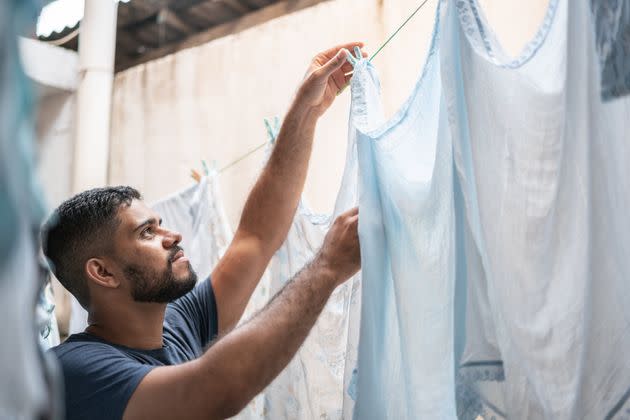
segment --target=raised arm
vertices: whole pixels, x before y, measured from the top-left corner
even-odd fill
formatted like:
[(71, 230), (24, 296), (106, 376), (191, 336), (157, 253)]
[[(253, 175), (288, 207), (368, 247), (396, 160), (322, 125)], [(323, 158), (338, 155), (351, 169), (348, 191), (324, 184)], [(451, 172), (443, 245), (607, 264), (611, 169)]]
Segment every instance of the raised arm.
[(156, 368), (143, 379), (129, 401), (124, 417), (128, 420), (149, 418), (154, 419), (192, 418), (214, 419), (235, 416), (257, 394), (267, 386), (289, 362), (307, 336), (315, 321), (335, 287), (358, 271), (360, 264), (360, 257), (357, 231), (358, 211), (353, 209), (338, 218), (329, 232), (318, 256), (278, 293), (265, 308), (249, 321), (220, 339), (199, 359), (182, 365)]
[(347, 50), (351, 50), (356, 46), (362, 47), (362, 43), (351, 43), (336, 47), (319, 54), (313, 59), (306, 76), (286, 116), (270, 158), (246, 201), (239, 225), (231, 244), (211, 275), (218, 311), (219, 334), (226, 332), (238, 322), (255, 288), (271, 258), (286, 238), (300, 198), (305, 182), (317, 120), (330, 106), (338, 93), (350, 79), (345, 74), (353, 69), (346, 61)]

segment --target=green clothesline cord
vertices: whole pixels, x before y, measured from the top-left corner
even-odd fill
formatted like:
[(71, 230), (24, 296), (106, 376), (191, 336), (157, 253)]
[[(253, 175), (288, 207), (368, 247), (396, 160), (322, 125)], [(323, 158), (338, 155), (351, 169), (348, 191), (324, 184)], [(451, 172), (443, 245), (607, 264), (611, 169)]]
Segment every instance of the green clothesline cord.
[[(420, 10), (429, 0), (424, 0), (413, 12), (396, 30), (381, 46), (368, 60), (370, 63), (393, 39), (408, 23)], [(244, 155), (220, 169), (218, 172), (221, 173), (237, 164), (265, 146), (270, 142), (264, 142), (255, 148), (251, 150)]]
[(270, 142), (266, 141), (248, 152), (244, 155), (232, 162), (220, 169), (218, 172), (221, 173), (237, 164), (265, 146)]
[(384, 43), (369, 59), (368, 61), (371, 62), (389, 43), (407, 24), (420, 10), (429, 0), (424, 0), (412, 14), (401, 24), (398, 28)]

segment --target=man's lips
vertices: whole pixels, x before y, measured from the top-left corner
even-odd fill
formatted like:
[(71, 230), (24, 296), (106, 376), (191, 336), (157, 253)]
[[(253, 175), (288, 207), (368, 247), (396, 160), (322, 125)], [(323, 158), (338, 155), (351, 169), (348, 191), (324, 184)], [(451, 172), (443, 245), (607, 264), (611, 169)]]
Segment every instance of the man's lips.
[(177, 260), (183, 259), (187, 260), (187, 258), (185, 256), (183, 251), (181, 250), (174, 255), (171, 261), (174, 262), (179, 261)]

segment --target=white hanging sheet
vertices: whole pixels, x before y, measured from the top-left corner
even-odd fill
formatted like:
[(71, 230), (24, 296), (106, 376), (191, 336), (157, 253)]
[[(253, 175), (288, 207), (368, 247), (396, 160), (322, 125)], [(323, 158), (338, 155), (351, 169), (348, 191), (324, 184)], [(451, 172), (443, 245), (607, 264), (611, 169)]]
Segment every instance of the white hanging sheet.
[[(335, 290), (307, 338), (291, 362), (270, 385), (235, 418), (240, 420), (277, 419), (303, 420), (320, 419), (341, 419), (344, 406), (344, 383), (349, 362), (354, 368), (352, 353), (356, 354), (356, 333), (352, 347), (353, 338), (348, 336), (352, 328), (349, 323), (358, 321), (358, 317), (350, 317), (351, 313), (359, 314), (358, 290), (361, 278), (357, 275)], [(246, 310), (244, 320), (261, 308), (301, 269), (315, 257), (334, 218), (357, 204), (357, 166), (355, 141), (351, 136), (348, 145), (346, 165), (341, 187), (332, 216), (316, 214), (301, 200), (286, 240), (273, 257)], [(275, 127), (268, 126), (270, 137), (274, 141), (279, 129), (277, 123)]]
[(518, 57), (513, 58), (504, 53), (475, 0), (448, 1), (441, 38), (442, 79), (453, 139), (458, 186), (461, 190), (461, 201), (457, 199), (461, 245), (465, 260), (457, 284), (464, 289), (458, 324), (459, 401), (460, 418), (473, 419), (480, 413), (486, 418), (568, 419), (623, 418), (630, 411), (630, 360), (626, 355), (630, 344), (630, 257), (630, 218), (626, 217), (630, 202), (630, 102), (628, 97), (603, 103), (600, 94), (600, 72), (588, 0), (551, 0), (539, 32)]
[[(494, 418), (562, 419), (621, 418), (630, 413), (630, 362), (625, 354), (630, 346), (630, 310), (627, 303), (630, 292), (630, 222), (626, 210), (630, 204), (630, 101), (627, 97), (603, 103), (601, 99), (601, 75), (588, 1), (551, 0), (540, 30), (517, 58), (504, 53), (475, 0), (442, 0), (433, 44), (423, 75), (409, 100), (391, 121), (384, 122), (378, 98), (378, 81), (371, 66), (364, 61), (355, 67), (351, 127), (356, 127), (360, 169), (360, 231), (363, 265), (362, 311), (355, 413), (357, 419), (454, 418), (456, 404), (459, 419)], [(449, 171), (451, 146), (456, 177), (451, 180)]]

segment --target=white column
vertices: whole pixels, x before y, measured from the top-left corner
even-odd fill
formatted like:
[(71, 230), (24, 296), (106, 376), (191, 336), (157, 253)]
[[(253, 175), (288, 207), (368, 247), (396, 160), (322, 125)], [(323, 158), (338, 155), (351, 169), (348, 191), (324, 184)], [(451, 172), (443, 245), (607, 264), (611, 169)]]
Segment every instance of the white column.
[(113, 81), (117, 14), (117, 2), (113, 0), (85, 0), (84, 17), (80, 24), (79, 47), (79, 85), (77, 97), (77, 110), (76, 131), (74, 155), (73, 190), (77, 192), (96, 187), (105, 186), (107, 182), (109, 155), (109, 144), (112, 92)]

